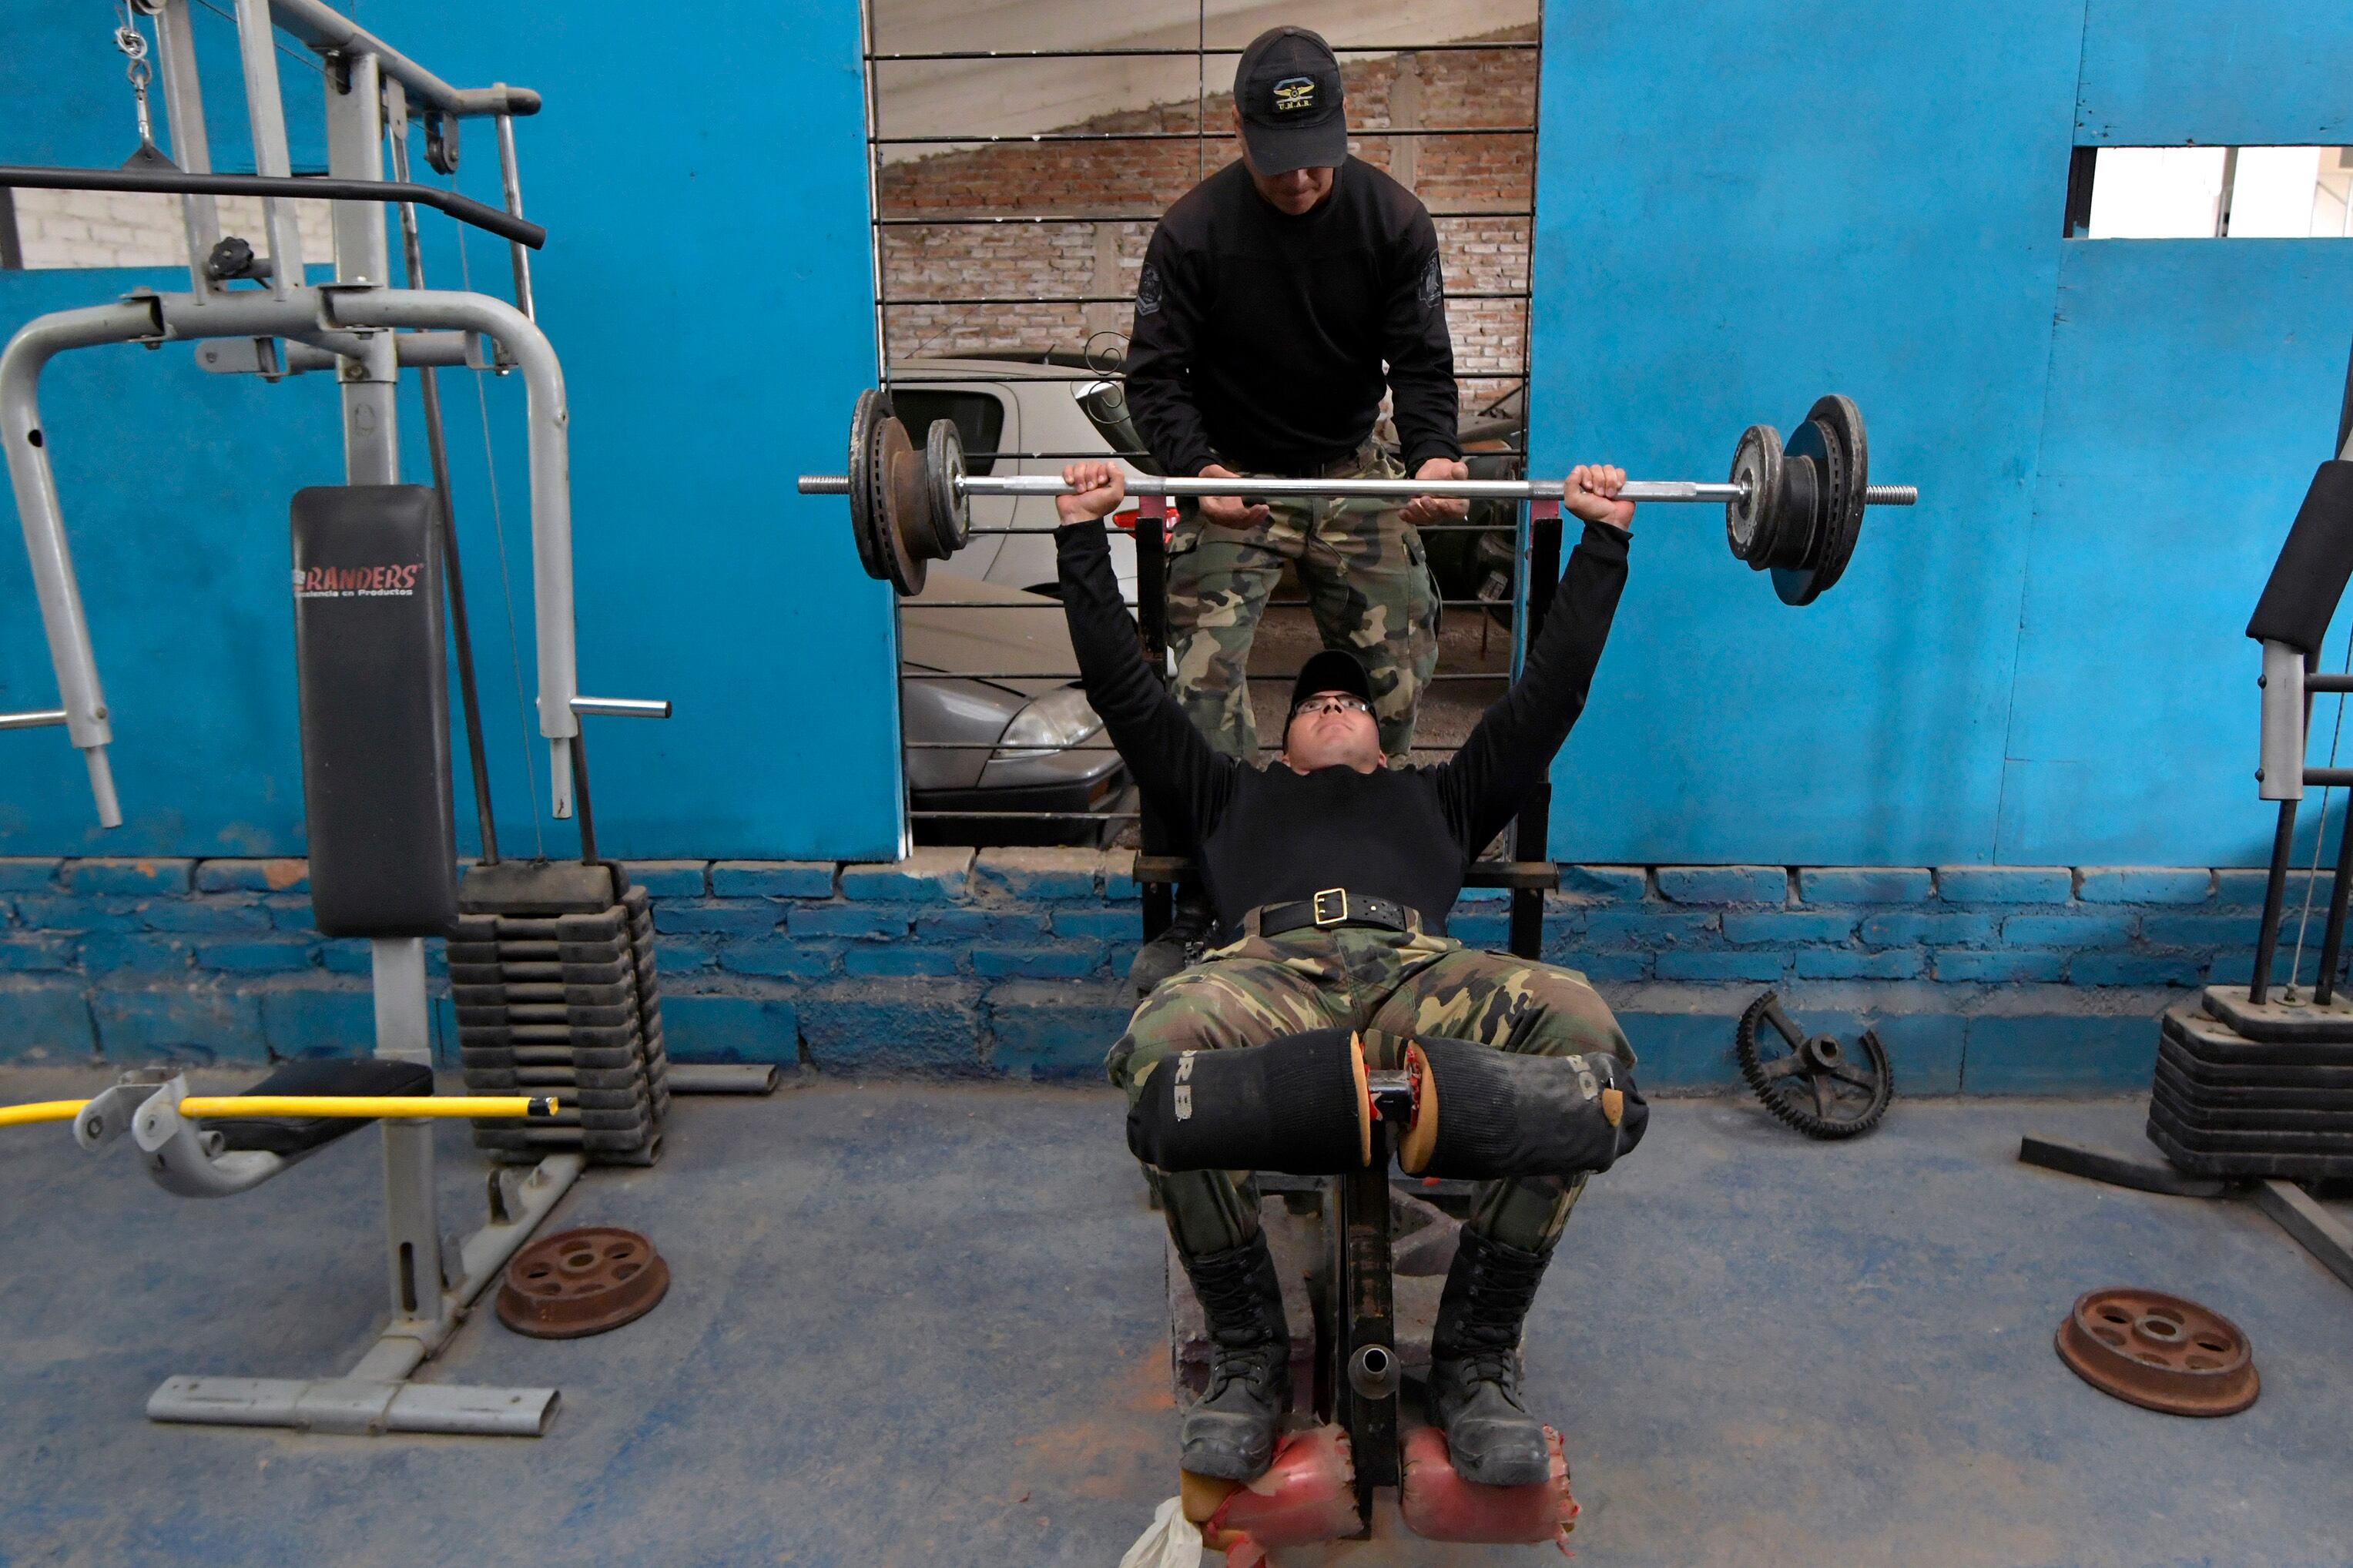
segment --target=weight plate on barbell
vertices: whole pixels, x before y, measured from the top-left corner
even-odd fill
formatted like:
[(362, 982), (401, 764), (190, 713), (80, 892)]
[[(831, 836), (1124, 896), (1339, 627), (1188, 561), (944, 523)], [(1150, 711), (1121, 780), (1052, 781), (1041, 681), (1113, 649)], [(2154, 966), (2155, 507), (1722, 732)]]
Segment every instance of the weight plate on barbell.
[(926, 579), (926, 557), (918, 552), (919, 542), (913, 531), (920, 530), (928, 537), (928, 498), (920, 470), (920, 459), (903, 425), (894, 416), (882, 421), (874, 442), (871, 475), (874, 484), (873, 511), (877, 536), (890, 580), (902, 595), (921, 593)]
[(944, 418), (934, 421), (925, 440), (924, 465), (929, 487), (934, 534), (941, 544), (944, 557), (962, 549), (968, 540), (970, 525), (969, 501), (959, 487), (967, 471), (959, 430), (952, 420)]
[[(1776, 594), (1787, 605), (1797, 606), (1810, 603), (1828, 584), (1819, 582), (1819, 566), (1845, 485), (1843, 444), (1829, 425), (1810, 416), (1791, 435), (1784, 448), (1789, 481), (1789, 505), (1770, 559)], [(1814, 491), (1810, 506), (1801, 504), (1809, 479)]]
[(1726, 503), (1726, 535), (1733, 553), (1757, 570), (1763, 569), (1781, 517), (1783, 460), (1782, 444), (1778, 431), (1768, 425), (1753, 425), (1744, 431), (1737, 444), (1730, 475), (1731, 482), (1746, 485), (1746, 498)]
[(862, 568), (872, 579), (888, 581), (890, 574), (874, 530), (873, 498), (877, 492), (872, 475), (873, 452), (881, 424), (893, 420), (888, 394), (871, 387), (860, 391), (855, 403), (850, 428), (847, 468), (848, 496), (852, 534)]
[(1857, 543), (1864, 514), (1868, 478), (1867, 444), (1859, 408), (1851, 398), (1831, 394), (1818, 400), (1809, 413), (1810, 419), (1820, 422), (1843, 447), (1842, 483), (1834, 506), (1828, 510), (1829, 532), (1819, 547), (1811, 595), (1817, 597), (1839, 582)]

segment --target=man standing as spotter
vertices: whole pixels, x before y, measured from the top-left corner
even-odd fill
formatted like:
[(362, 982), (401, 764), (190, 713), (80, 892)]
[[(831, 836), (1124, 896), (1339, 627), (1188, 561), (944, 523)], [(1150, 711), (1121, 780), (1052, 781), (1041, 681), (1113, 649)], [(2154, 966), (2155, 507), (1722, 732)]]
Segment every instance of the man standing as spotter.
[[(1171, 476), (1461, 479), (1457, 392), (1435, 228), (1423, 204), (1383, 172), (1349, 155), (1340, 69), (1328, 44), (1307, 29), (1278, 26), (1258, 37), (1242, 54), (1233, 86), (1242, 157), (1203, 181), (1168, 209), (1151, 240), (1139, 279), (1126, 370), (1127, 399), (1138, 430), (1159, 467)], [(1241, 498), (1208, 498), (1181, 513), (1169, 536), (1169, 622), (1177, 701), (1219, 752), (1254, 764), (1259, 742), (1245, 675), (1253, 636), (1285, 562), (1293, 563), (1325, 646), (1351, 650), (1369, 671), (1382, 752), (1400, 765), (1409, 759), (1419, 699), (1436, 665), (1439, 600), (1416, 524), (1465, 516), (1466, 503), (1421, 496), (1407, 502), (1307, 500), (1253, 504)], [(1184, 961), (1148, 950), (1135, 975), (1143, 989)], [(1207, 923), (1196, 895), (1181, 906), (1173, 948)], [(1400, 450), (1392, 456), (1373, 437), (1386, 389)]]

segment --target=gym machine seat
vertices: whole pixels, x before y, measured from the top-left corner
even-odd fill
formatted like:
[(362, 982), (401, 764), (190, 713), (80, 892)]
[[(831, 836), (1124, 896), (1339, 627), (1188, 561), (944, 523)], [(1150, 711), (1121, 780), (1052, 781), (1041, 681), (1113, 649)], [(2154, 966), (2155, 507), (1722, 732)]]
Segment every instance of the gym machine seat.
[[(415, 1062), (359, 1058), (300, 1060), (284, 1064), (242, 1092), (238, 1098), (274, 1096), (426, 1096), (434, 1092), (430, 1068)], [(219, 1135), (219, 1147), (226, 1152), (260, 1152), (290, 1158), (311, 1153), (366, 1124), (354, 1117), (319, 1117), (302, 1119), (212, 1117), (198, 1121), (200, 1131)]]

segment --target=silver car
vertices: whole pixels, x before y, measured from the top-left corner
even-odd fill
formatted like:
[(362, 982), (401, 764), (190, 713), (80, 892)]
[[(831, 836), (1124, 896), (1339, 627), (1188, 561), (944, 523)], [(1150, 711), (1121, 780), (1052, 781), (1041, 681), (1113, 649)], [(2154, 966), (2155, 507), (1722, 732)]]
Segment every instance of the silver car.
[[(1072, 675), (1077, 662), (1057, 602), (1051, 498), (974, 498), (974, 526), (1037, 528), (1039, 533), (976, 534), (958, 555), (932, 565), (923, 594), (902, 599), (900, 618), (906, 773), (919, 843), (1107, 843), (1128, 818), (1135, 791)], [(1067, 368), (976, 359), (904, 362), (893, 370), (893, 409), (919, 445), (935, 418), (955, 421), (975, 472), (1055, 472), (1076, 457), (1110, 453), (1133, 438), (1119, 427), (1116, 386)], [(1113, 560), (1125, 598), (1134, 602), (1135, 553), (1132, 537), (1113, 532)], [(989, 454), (1026, 450), (1053, 454), (1037, 458), (998, 458)]]

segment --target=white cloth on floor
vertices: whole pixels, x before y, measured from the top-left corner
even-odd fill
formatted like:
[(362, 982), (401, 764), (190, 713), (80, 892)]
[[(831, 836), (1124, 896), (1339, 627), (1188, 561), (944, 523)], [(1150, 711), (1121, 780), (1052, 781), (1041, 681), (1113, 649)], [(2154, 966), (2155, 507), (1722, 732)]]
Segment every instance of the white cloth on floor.
[(1118, 1568), (1199, 1568), (1204, 1550), (1200, 1529), (1184, 1518), (1181, 1498), (1172, 1497), (1158, 1506), (1152, 1522), (1121, 1559)]

